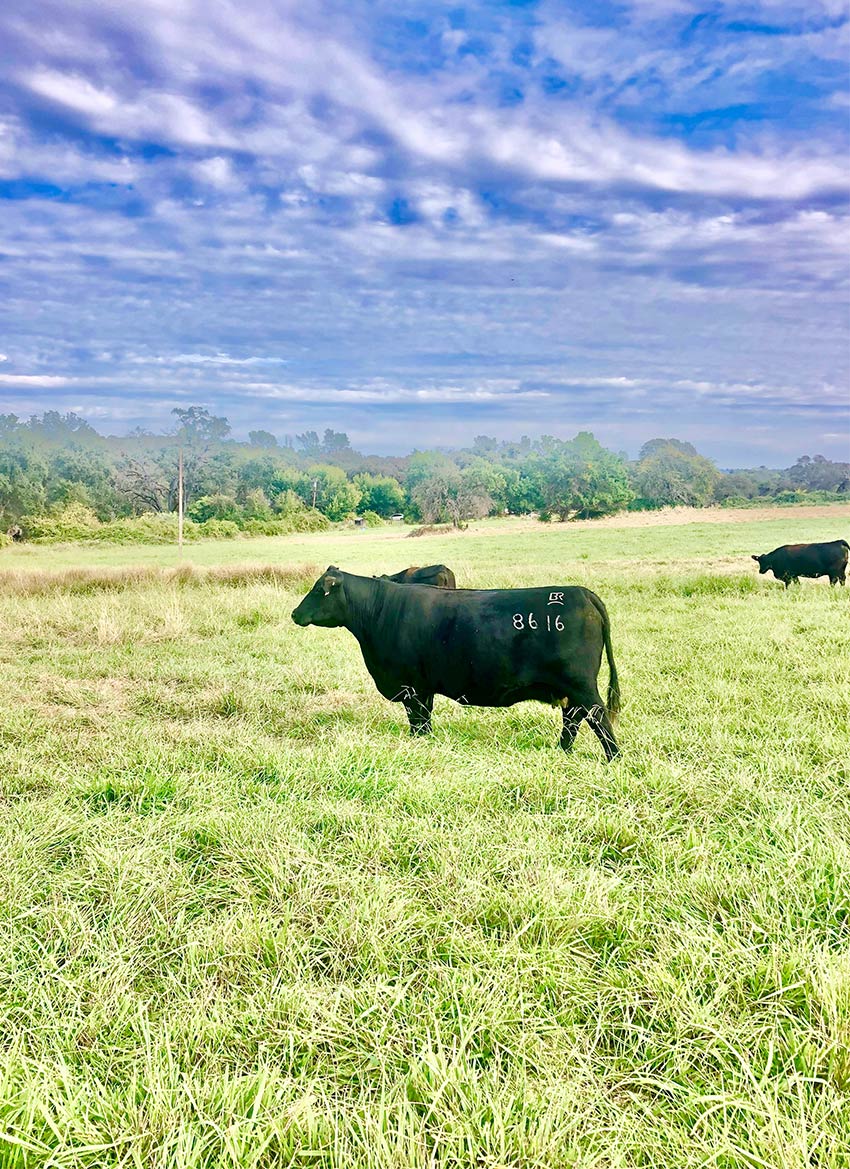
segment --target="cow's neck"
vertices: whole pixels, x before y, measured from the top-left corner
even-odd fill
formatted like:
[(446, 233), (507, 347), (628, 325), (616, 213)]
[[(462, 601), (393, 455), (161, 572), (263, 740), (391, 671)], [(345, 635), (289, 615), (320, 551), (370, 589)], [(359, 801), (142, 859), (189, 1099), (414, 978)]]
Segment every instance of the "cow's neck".
[(344, 582), (347, 616), (345, 626), (363, 646), (370, 644), (375, 631), (375, 622), (383, 606), (383, 594), (386, 588), (385, 582), (372, 578), (367, 578), (344, 573)]

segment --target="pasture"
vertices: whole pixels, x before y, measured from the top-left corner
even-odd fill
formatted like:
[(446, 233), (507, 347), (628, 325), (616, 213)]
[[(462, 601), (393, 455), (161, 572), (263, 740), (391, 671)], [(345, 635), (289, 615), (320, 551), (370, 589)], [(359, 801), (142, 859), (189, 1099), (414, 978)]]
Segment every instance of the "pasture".
[[(1, 550), (0, 601), (4, 679), (0, 736), (0, 1167), (134, 1166), (155, 1169), (303, 1166), (349, 1169), (649, 1169), (847, 1169), (850, 1154), (850, 591), (807, 580), (787, 591), (748, 559), (785, 541), (848, 538), (850, 513), (843, 507), (707, 523), (558, 526), (483, 522), (462, 534), (410, 540), (393, 528), (188, 547), (178, 574), (176, 549), (19, 547)], [(403, 708), (379, 697), (347, 632), (294, 627), (288, 614), (328, 562), (364, 574), (440, 561), (451, 565), (463, 587), (577, 583), (595, 589), (608, 605), (625, 705), (617, 729), (623, 757), (609, 765), (585, 726), (570, 757), (556, 749), (561, 713), (535, 703), (500, 711), (459, 707), (437, 697), (432, 737), (410, 739)]]

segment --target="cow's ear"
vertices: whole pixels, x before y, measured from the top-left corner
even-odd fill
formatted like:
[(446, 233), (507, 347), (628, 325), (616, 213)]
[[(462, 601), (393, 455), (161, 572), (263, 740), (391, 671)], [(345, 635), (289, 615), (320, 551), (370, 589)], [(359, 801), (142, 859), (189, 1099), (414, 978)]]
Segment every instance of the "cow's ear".
[(322, 585), (325, 597), (327, 597), (333, 588), (339, 584), (339, 577), (332, 574), (333, 569), (325, 574), (322, 580)]
[(755, 561), (760, 563), (760, 557), (757, 555), (752, 555), (752, 559)]

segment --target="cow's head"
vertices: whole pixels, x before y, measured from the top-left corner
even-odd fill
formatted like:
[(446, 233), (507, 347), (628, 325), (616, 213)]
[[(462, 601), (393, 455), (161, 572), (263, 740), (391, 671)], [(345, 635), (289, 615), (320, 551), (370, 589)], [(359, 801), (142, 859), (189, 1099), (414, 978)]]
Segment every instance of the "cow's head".
[(337, 567), (330, 565), (292, 613), (292, 620), (300, 626), (315, 625), (325, 627), (339, 627), (345, 623), (346, 615), (346, 606), (343, 583), (343, 575)]
[(752, 555), (752, 559), (759, 564), (759, 573), (762, 574), (766, 573), (770, 569), (769, 560), (769, 554), (765, 554), (761, 555)]

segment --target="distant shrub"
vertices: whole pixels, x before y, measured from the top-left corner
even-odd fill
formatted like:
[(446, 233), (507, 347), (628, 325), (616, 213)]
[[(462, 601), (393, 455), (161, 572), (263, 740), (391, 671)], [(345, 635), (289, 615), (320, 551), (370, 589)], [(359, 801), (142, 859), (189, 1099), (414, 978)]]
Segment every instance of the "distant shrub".
[(293, 513), (305, 510), (305, 504), (295, 491), (287, 489), (275, 496), (272, 505), (274, 512), (281, 517), (287, 517)]
[(287, 518), (290, 525), (288, 530), (294, 532), (310, 532), (328, 530), (332, 527), (329, 518), (317, 510), (310, 508), (293, 513)]
[(274, 519), (267, 520), (251, 519), (244, 522), (242, 526), (244, 532), (249, 535), (256, 536), (277, 536), (295, 533), (328, 530), (331, 526), (330, 521), (320, 513), (311, 509), (303, 508), (298, 511), (294, 511)]
[(251, 536), (275, 536), (287, 534), (293, 529), (287, 519), (272, 519), (266, 520), (253, 518), (245, 521), (242, 525), (242, 529), (245, 534)]
[(241, 516), (246, 520), (270, 521), (274, 519), (273, 509), (265, 492), (262, 488), (256, 488), (246, 494)]
[[(176, 513), (145, 513), (138, 516), (122, 518), (102, 525), (96, 536), (97, 539), (122, 544), (151, 544), (176, 543), (178, 536), (178, 518)], [(184, 520), (184, 540), (188, 542), (199, 539), (199, 527), (189, 520)]]
[(241, 509), (233, 497), (223, 494), (214, 494), (201, 497), (191, 504), (188, 510), (188, 515), (192, 521), (201, 524), (211, 520), (222, 520), (237, 523), (241, 516)]
[(21, 524), (29, 534), (30, 538), (37, 541), (70, 541), (97, 538), (102, 525), (93, 510), (83, 504), (75, 502), (55, 513), (25, 517)]
[(384, 526), (384, 520), (375, 511), (367, 510), (361, 513), (361, 517), (367, 527), (377, 527)]
[[(106, 542), (120, 544), (163, 544), (176, 543), (178, 539), (178, 515), (173, 512), (147, 513), (101, 523), (92, 510), (77, 502), (54, 514), (29, 516), (22, 521), (28, 536), (36, 542)], [(234, 539), (243, 535), (272, 536), (328, 530), (332, 526), (327, 517), (314, 509), (303, 508), (299, 511), (271, 519), (246, 519), (239, 523), (229, 519), (212, 517), (202, 522), (194, 522), (188, 517), (184, 519), (183, 533), (186, 543), (204, 539)], [(0, 546), (13, 541), (0, 532)]]
[(766, 500), (762, 499), (760, 503), (771, 502), (782, 505), (801, 503), (815, 504), (837, 502), (847, 502), (848, 498), (847, 494), (836, 491), (816, 490), (790, 490), (778, 493), (771, 499)]
[(414, 538), (431, 534), (446, 534), (460, 530), (449, 525), (424, 525), (414, 529), (408, 533), (408, 538)]
[(208, 538), (229, 539), (238, 537), (241, 533), (238, 524), (230, 520), (211, 518), (197, 525), (199, 535)]

